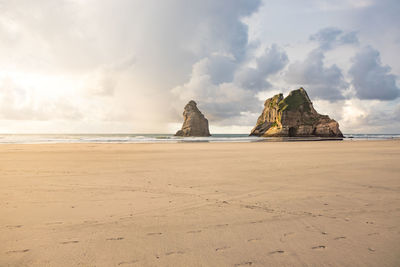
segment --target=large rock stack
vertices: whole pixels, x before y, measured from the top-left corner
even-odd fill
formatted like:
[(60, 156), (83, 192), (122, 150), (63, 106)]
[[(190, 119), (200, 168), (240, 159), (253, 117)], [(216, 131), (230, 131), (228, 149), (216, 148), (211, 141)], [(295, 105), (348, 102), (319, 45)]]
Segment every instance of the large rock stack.
[(175, 136), (181, 136), (186, 137), (191, 136), (204, 137), (211, 136), (209, 132), (208, 120), (204, 116), (197, 107), (196, 101), (191, 100), (185, 107), (183, 112), (184, 120), (183, 124), (182, 129), (176, 132)]
[(264, 104), (264, 109), (257, 121), (256, 125), (251, 132), (250, 135), (256, 136), (271, 137), (275, 136), (280, 137), (344, 137), (339, 129), (339, 124), (328, 116), (319, 114), (314, 108), (306, 92), (303, 88), (291, 91), (289, 95), (284, 99), (282, 94), (278, 94), (266, 100)]

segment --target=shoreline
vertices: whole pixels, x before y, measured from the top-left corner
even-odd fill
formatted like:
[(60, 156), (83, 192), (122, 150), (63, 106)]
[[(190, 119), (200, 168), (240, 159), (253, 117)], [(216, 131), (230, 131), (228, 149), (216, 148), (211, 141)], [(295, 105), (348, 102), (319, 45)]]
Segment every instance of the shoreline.
[[(69, 142), (63, 141), (58, 142), (56, 141), (30, 142), (14, 142), (4, 143), (0, 142), (0, 146), (5, 145), (43, 145), (50, 144), (48, 145), (75, 144), (187, 144), (205, 143), (214, 144), (226, 143), (233, 144), (238, 144), (261, 143), (277, 143), (300, 142), (312, 142), (335, 141), (341, 141), (346, 142), (350, 141), (359, 142), (390, 141), (399, 141), (400, 137), (384, 138), (347, 138), (349, 137), (340, 138), (302, 137), (270, 137), (264, 138), (250, 140), (228, 140), (230, 141), (222, 140), (212, 140), (200, 139), (176, 140), (176, 139), (167, 141), (160, 139), (163, 141), (141, 141), (143, 142), (135, 141), (73, 141)], [(201, 137), (189, 137), (192, 138), (203, 138)]]
[(273, 142), (313, 141), (325, 141), (333, 139), (336, 140), (348, 141), (373, 140), (391, 140), (400, 139), (400, 134), (348, 134), (343, 137), (262, 137), (250, 136), (247, 134), (215, 134), (210, 137), (176, 137), (172, 135), (164, 134), (19, 134), (0, 134), (0, 144), (44, 144), (48, 143), (52, 144), (63, 143), (155, 143), (196, 143), (200, 142), (209, 143), (230, 143)]

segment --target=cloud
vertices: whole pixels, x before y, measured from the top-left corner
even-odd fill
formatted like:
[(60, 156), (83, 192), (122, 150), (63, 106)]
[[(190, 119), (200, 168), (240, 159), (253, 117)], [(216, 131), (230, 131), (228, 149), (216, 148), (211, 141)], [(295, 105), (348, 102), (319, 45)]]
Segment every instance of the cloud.
[[(152, 122), (154, 129), (146, 126), (147, 131), (159, 131), (176, 118), (171, 103), (176, 95), (171, 94), (171, 89), (187, 81), (195, 63), (199, 72), (202, 66), (209, 69), (202, 71), (209, 74), (210, 84), (231, 83), (236, 69), (245, 59), (248, 47), (247, 25), (242, 22), (243, 18), (257, 11), (261, 4), (260, 0), (217, 1), (209, 0), (196, 1), (176, 0), (162, 1), (150, 0), (145, 2), (121, 0), (117, 1), (75, 1), (61, 0), (56, 3), (50, 0), (39, 0), (34, 3), (28, 0), (1, 1), (0, 18), (0, 38), (5, 41), (0, 43), (0, 75), (7, 75), (16, 72), (21, 78), (25, 75), (40, 74), (50, 77), (66, 76), (73, 80), (77, 86), (74, 93), (74, 106), (79, 106), (85, 121), (89, 124), (99, 120), (126, 119), (126, 132), (134, 128), (129, 125), (148, 125)], [(58, 111), (69, 113), (56, 103), (56, 98), (48, 98), (46, 93), (51, 90), (60, 92), (60, 98), (69, 98), (73, 90), (60, 90), (56, 86), (52, 88), (37, 88), (35, 97), (46, 99), (47, 106), (60, 107)], [(39, 110), (35, 107), (20, 112), (36, 114), (31, 116), (25, 115), (24, 119), (47, 118), (52, 119), (57, 112), (53, 110), (42, 109), (39, 117)], [(2, 106), (0, 117), (12, 119), (17, 117), (9, 114), (16, 108), (12, 105)], [(230, 92), (222, 86), (220, 93), (225, 92), (232, 97), (240, 92), (234, 89)], [(32, 91), (27, 88), (21, 88), (26, 91)], [(23, 98), (20, 94), (15, 98)]]
[(375, 49), (371, 47), (365, 47), (353, 57), (353, 64), (348, 72), (352, 78), (352, 83), (355, 89), (357, 98), (364, 99), (393, 100), (400, 96), (400, 90), (396, 84), (397, 76), (390, 73), (391, 69), (388, 65), (382, 65), (379, 52)]
[[(269, 96), (275, 92), (304, 86), (315, 101), (330, 102), (329, 113), (350, 96), (365, 99), (398, 99), (397, 79), (400, 65), (394, 55), (399, 43), (398, 16), (400, 6), (395, 0), (331, 1), (275, 1), (247, 0), (192, 0), (147, 0), (84, 1), (68, 0), (26, 0), (0, 1), (0, 118), (7, 121), (2, 125), (20, 125), (14, 129), (22, 129), (35, 126), (27, 121), (37, 122), (35, 130), (50, 124), (44, 131), (53, 130), (52, 121), (67, 120), (59, 131), (70, 132), (76, 128), (107, 132), (114, 123), (119, 131), (130, 132), (136, 131), (163, 132), (169, 123), (181, 121), (182, 108), (188, 100), (195, 99), (214, 125), (252, 125), (262, 108), (262, 103), (257, 96)], [(347, 62), (359, 44), (370, 44), (380, 52), (379, 57), (371, 53), (357, 54), (352, 63)], [(363, 60), (372, 64), (362, 64), (349, 73), (347, 67)], [(379, 82), (379, 95), (373, 95), (372, 85)], [(12, 77), (7, 84), (2, 77)], [(349, 86), (347, 73), (353, 81)], [(13, 131), (11, 126), (2, 131)], [(383, 65), (379, 58), (393, 69)]]
[(287, 65), (288, 61), (288, 57), (285, 51), (274, 43), (271, 47), (266, 48), (263, 54), (259, 57), (255, 59), (256, 67), (248, 67), (244, 66), (235, 73), (235, 78), (234, 83), (246, 89), (249, 89), (255, 92), (266, 90), (272, 86), (266, 79), (270, 76), (280, 71)]
[(195, 64), (194, 64), (190, 80), (186, 83), (172, 89), (172, 93), (178, 97), (175, 104), (177, 112), (177, 114), (181, 114), (181, 110), (184, 104), (185, 103), (192, 99), (198, 103), (199, 107), (213, 123), (218, 123), (218, 121), (231, 117), (240, 116), (240, 112), (252, 109), (257, 100), (252, 92), (236, 85), (231, 82), (217, 84), (213, 83), (212, 76), (208, 71), (211, 70), (203, 66), (211, 62), (209, 59), (204, 59)]
[(114, 62), (113, 64), (101, 66), (91, 72), (85, 77), (84, 82), (84, 88), (88, 96), (97, 96), (110, 97), (114, 96), (115, 92), (118, 88), (118, 81), (122, 79), (120, 77), (130, 73), (135, 63), (135, 57), (132, 55), (125, 58), (118, 62)]
[[(176, 102), (177, 112), (179, 114), (184, 103), (192, 99), (198, 102), (199, 106), (216, 125), (233, 124), (238, 123), (238, 121), (246, 121), (243, 117), (252, 118), (251, 113), (259, 111), (261, 101), (257, 97), (257, 92), (268, 90), (271, 86), (267, 79), (280, 71), (286, 66), (288, 59), (286, 52), (274, 44), (265, 49), (263, 53), (259, 56), (248, 58), (248, 61), (239, 62), (226, 55), (224, 58), (214, 56), (205, 58), (193, 65), (192, 72), (189, 81), (172, 89), (172, 93), (178, 97)], [(254, 62), (253, 66), (249, 67), (249, 61)], [(226, 77), (218, 80), (212, 77)]]
[(320, 30), (316, 33), (310, 36), (310, 41), (315, 41), (319, 43), (319, 48), (323, 50), (328, 50), (341, 45), (350, 44), (358, 44), (359, 42), (356, 32), (348, 32), (346, 33), (342, 30), (338, 28), (334, 27), (328, 27)]
[(33, 120), (37, 121), (52, 120), (77, 120), (82, 118), (82, 114), (77, 107), (73, 105), (68, 99), (57, 98), (52, 100), (46, 100), (37, 96), (33, 88), (27, 89), (19, 85), (10, 78), (4, 78), (0, 80), (0, 119), (5, 120)]
[(321, 29), (314, 34), (310, 35), (309, 40), (317, 43), (318, 47), (311, 50), (303, 61), (297, 61), (289, 65), (285, 78), (290, 83), (296, 87), (303, 86), (308, 90), (311, 96), (321, 100), (337, 101), (345, 99), (345, 94), (349, 87), (349, 84), (343, 74), (343, 70), (338, 65), (334, 64), (326, 67), (326, 55), (341, 48), (346, 45), (350, 45), (354, 46), (359, 44), (357, 33), (354, 31), (346, 32), (336, 27), (327, 27)]
[(237, 60), (241, 60), (246, 53), (247, 37), (247, 26), (241, 22), (242, 18), (255, 12), (261, 4), (261, 0), (217, 1), (208, 0), (200, 1), (175, 0), (163, 1), (150, 0), (145, 2), (137, 0), (104, 1), (100, 3), (96, 1), (73, 1), (61, 0), (56, 3), (50, 0), (39, 0), (34, 3), (28, 0), (18, 0), (16, 1), (2, 1), (0, 13), (0, 28), (1, 40), (15, 40), (11, 42), (1, 42), (0, 47), (0, 66), (6, 68), (13, 66), (19, 70), (66, 73), (71, 72), (80, 73), (93, 70), (105, 65), (111, 65), (122, 60), (128, 55), (135, 54), (135, 63), (142, 71), (157, 77), (161, 86), (173, 86), (185, 80), (190, 72), (191, 66), (199, 60), (214, 53), (231, 54)]
[(343, 108), (343, 117), (340, 124), (347, 133), (398, 133), (398, 129), (400, 128), (400, 122), (398, 119), (400, 112), (400, 104), (383, 102), (378, 100), (369, 100), (351, 99), (345, 101), (342, 106)]
[(257, 67), (260, 73), (266, 76), (267, 77), (278, 72), (284, 68), (288, 62), (288, 57), (285, 51), (276, 44), (272, 44), (270, 48), (266, 48), (264, 53), (261, 57), (257, 58), (256, 59)]
[(334, 101), (344, 99), (343, 91), (347, 89), (348, 85), (343, 76), (341, 69), (337, 66), (335, 64), (328, 67), (324, 65), (324, 60), (325, 56), (323, 51), (319, 49), (315, 49), (309, 53), (305, 60), (296, 62), (289, 65), (288, 70), (285, 76), (288, 82), (298, 85), (296, 87), (303, 86), (308, 91), (311, 96), (318, 99)]

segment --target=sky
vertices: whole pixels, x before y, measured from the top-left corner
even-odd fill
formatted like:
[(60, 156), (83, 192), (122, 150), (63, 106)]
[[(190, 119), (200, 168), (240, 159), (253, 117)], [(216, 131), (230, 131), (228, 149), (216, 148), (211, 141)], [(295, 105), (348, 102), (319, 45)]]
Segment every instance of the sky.
[(190, 100), (196, 100), (199, 108), (209, 120), (211, 133), (249, 133), (261, 112), (266, 99), (278, 93), (286, 95), (292, 90), (302, 87), (306, 89), (317, 111), (338, 121), (343, 133), (400, 133), (400, 15), (400, 2), (396, 0), (193, 0), (79, 0), (0, 0), (0, 133), (173, 133), (181, 127), (183, 107)]

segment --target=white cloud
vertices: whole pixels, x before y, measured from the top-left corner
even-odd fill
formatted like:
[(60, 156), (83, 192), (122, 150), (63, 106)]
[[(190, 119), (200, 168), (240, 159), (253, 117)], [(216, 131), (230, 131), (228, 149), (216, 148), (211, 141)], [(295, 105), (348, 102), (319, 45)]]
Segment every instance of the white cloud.
[(35, 88), (23, 87), (9, 77), (0, 78), (0, 119), (5, 120), (48, 120), (55, 119), (76, 120), (82, 118), (82, 114), (76, 106), (67, 99), (60, 98), (60, 97), (51, 99), (51, 98), (44, 99), (37, 94)]

